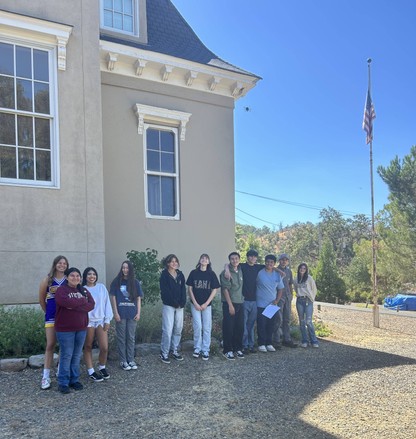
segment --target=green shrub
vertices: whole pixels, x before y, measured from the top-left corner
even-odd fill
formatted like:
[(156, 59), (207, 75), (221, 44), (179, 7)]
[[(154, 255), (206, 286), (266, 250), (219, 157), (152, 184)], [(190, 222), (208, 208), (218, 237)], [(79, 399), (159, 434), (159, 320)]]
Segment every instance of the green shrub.
[(143, 303), (156, 303), (160, 298), (160, 292), (159, 281), (161, 269), (161, 263), (156, 256), (158, 255), (157, 250), (146, 248), (146, 251), (138, 251), (132, 250), (126, 253), (128, 259), (133, 265), (136, 277), (141, 281), (144, 294)]
[(160, 342), (161, 338), (162, 326), (162, 303), (159, 299), (159, 301), (152, 303), (145, 303), (142, 307), (141, 313), (141, 317), (139, 321), (136, 336), (136, 341), (142, 343)]
[(44, 328), (44, 313), (38, 309), (18, 306), (7, 309), (3, 306), (0, 306), (0, 358), (26, 356), (44, 353), (46, 345), (46, 340)]

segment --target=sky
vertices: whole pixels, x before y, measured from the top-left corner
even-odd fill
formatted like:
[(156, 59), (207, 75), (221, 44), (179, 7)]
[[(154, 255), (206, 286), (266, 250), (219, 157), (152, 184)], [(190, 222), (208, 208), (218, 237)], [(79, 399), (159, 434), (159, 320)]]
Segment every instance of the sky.
[(238, 0), (173, 0), (174, 4), (204, 44), (220, 58), (262, 77), (254, 89), (235, 103), (235, 202), (237, 222), (258, 227), (268, 226), (273, 229), (299, 222), (318, 222), (320, 209), (332, 207), (350, 218), (359, 212), (371, 216), (370, 167), (369, 150), (362, 127), (363, 113), (368, 84), (368, 69), (367, 58), (371, 58), (371, 91), (376, 114), (373, 145), (375, 212), (379, 212), (388, 201), (388, 188), (377, 174), (378, 165), (387, 166), (396, 156), (403, 158), (416, 143), (416, 40), (414, 29), (416, 18), (416, 2), (412, 0)]

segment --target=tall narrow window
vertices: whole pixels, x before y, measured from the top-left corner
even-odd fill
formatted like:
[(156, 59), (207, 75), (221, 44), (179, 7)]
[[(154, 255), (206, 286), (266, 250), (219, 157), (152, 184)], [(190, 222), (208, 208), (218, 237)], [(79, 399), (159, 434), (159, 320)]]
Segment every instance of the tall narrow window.
[(51, 77), (52, 51), (41, 48), (0, 41), (0, 182), (45, 185), (49, 186), (53, 183), (54, 149), (54, 134), (55, 119), (52, 100), (56, 85)]
[(137, 4), (137, 0), (101, 0), (101, 7), (102, 27), (129, 34), (138, 35)]
[(179, 183), (178, 160), (178, 134), (177, 129), (145, 124), (145, 173), (146, 195), (146, 215), (149, 217), (157, 217), (175, 219), (179, 219)]

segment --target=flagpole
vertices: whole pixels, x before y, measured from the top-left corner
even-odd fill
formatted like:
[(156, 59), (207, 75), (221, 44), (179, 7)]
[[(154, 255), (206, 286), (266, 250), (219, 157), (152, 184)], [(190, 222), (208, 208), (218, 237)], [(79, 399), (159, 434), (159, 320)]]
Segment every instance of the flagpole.
[[(369, 145), (370, 156), (370, 160), (371, 200), (371, 209), (372, 231), (372, 271), (373, 293), (373, 326), (379, 329), (379, 310), (378, 299), (377, 276), (377, 270), (376, 247), (375, 217), (374, 208), (374, 195), (373, 172), (373, 150), (372, 145), (373, 141), (373, 137), (371, 134)], [(372, 61), (370, 57), (367, 61), (368, 65), (368, 92), (371, 92), (371, 63)]]

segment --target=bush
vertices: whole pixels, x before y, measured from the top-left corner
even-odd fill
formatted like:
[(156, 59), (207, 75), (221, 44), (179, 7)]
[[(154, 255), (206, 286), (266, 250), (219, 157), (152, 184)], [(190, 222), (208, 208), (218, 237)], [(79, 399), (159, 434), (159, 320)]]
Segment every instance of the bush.
[(0, 306), (0, 358), (11, 357), (27, 356), (44, 353), (46, 345), (46, 340), (44, 328), (44, 313), (38, 309), (19, 306), (7, 309), (3, 306)]
[(141, 317), (138, 323), (137, 331), (136, 336), (136, 341), (142, 343), (160, 342), (161, 338), (162, 326), (162, 302), (160, 301), (153, 303), (145, 303), (142, 307), (141, 313)]
[(161, 269), (161, 263), (156, 256), (158, 255), (157, 250), (146, 248), (146, 251), (138, 251), (132, 250), (126, 254), (128, 259), (133, 265), (136, 278), (141, 281), (144, 294), (143, 303), (156, 303), (160, 298), (160, 294), (159, 281)]

